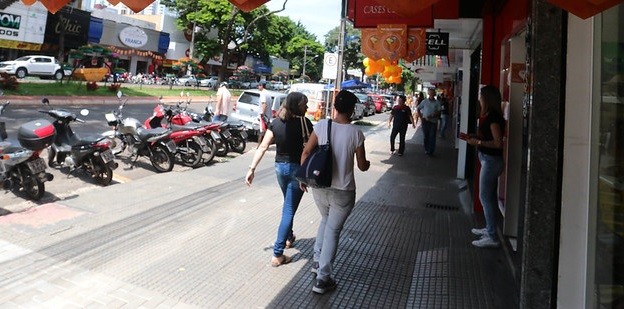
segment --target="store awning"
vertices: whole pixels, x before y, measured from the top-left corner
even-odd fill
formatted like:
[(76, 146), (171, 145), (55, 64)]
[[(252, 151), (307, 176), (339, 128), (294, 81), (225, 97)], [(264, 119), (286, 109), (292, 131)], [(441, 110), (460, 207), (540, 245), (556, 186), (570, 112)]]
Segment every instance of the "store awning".
[(546, 1), (569, 12), (583, 19), (586, 19), (604, 11), (614, 6), (624, 2), (624, 0), (548, 0)]

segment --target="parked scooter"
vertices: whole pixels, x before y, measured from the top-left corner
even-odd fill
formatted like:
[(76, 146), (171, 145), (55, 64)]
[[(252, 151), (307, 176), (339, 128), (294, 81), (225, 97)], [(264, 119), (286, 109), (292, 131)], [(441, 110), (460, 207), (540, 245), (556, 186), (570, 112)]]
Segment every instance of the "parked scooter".
[[(7, 190), (21, 189), (32, 200), (39, 200), (45, 192), (45, 187), (44, 182), (50, 181), (54, 178), (52, 174), (46, 172), (46, 167), (45, 160), (39, 156), (42, 151), (52, 143), (55, 137), (56, 133), (54, 126), (48, 121), (44, 119), (39, 119), (22, 124), (18, 131), (18, 140), (21, 146), (16, 146), (5, 140), (8, 138), (4, 121), (0, 123), (0, 180), (4, 189)], [(8, 102), (0, 105), (0, 117), (10, 103)]]
[(135, 158), (133, 164), (137, 161), (139, 156), (145, 156), (149, 158), (152, 165), (158, 172), (167, 172), (172, 170), (174, 165), (174, 155), (176, 151), (176, 146), (169, 136), (172, 130), (160, 127), (152, 129), (147, 129), (143, 127), (140, 121), (134, 118), (123, 118), (122, 111), (128, 100), (122, 101), (122, 94), (120, 90), (117, 94), (120, 104), (117, 110), (105, 115), (107, 122), (114, 129), (101, 134), (109, 138), (112, 142), (113, 153), (117, 155), (122, 152), (127, 148)]
[[(158, 104), (154, 109), (154, 114), (144, 122), (144, 126), (149, 129), (160, 127), (166, 127), (172, 130), (170, 137), (176, 144), (176, 154), (184, 165), (191, 167), (198, 167), (202, 162), (202, 157), (204, 153), (214, 153), (214, 145), (206, 140), (204, 136), (206, 130), (199, 126), (179, 126), (171, 125), (172, 112), (171, 108), (165, 109), (162, 104)], [(163, 119), (166, 119), (167, 124), (163, 126)]]
[[(110, 149), (111, 141), (105, 137), (98, 137), (82, 138), (73, 132), (71, 125), (72, 122), (77, 122), (84, 123), (84, 120), (77, 118), (77, 115), (66, 110), (58, 109), (51, 109), (47, 110), (40, 110), (39, 112), (47, 114), (56, 120), (52, 123), (57, 133), (53, 143), (48, 150), (48, 165), (51, 167), (56, 163), (63, 167), (69, 167), (70, 173), (78, 170), (82, 170), (88, 173), (101, 185), (105, 186), (111, 183), (113, 176), (113, 172), (118, 166), (114, 159), (114, 155)], [(50, 107), (49, 99), (45, 98), (41, 101), (45, 106)], [(84, 116), (88, 115), (88, 110), (83, 109), (80, 114)]]
[[(230, 149), (235, 152), (239, 153), (243, 153), (246, 148), (246, 141), (248, 137), (247, 129), (243, 123), (239, 121), (234, 121), (224, 120), (220, 126), (223, 130), (228, 132), (231, 136), (227, 139)], [(205, 112), (201, 119), (196, 116), (192, 120), (199, 123), (204, 122), (213, 122), (214, 113), (209, 107), (205, 107)]]

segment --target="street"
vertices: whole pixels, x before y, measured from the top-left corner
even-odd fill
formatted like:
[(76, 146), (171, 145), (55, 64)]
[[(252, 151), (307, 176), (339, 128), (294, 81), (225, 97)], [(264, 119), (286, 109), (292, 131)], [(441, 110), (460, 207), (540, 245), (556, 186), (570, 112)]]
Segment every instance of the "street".
[[(69, 175), (67, 168), (52, 167), (46, 170), (54, 175), (54, 180), (45, 183), (46, 192), (42, 199), (36, 202), (30, 201), (20, 194), (16, 194), (5, 190), (0, 191), (0, 215), (10, 212), (20, 212), (38, 205), (66, 199), (86, 191), (96, 189), (100, 187), (91, 179), (90, 175), (79, 170)], [(107, 99), (114, 102), (94, 102), (88, 106), (66, 105), (50, 100), (51, 107), (75, 112), (79, 118), (85, 120), (85, 123), (72, 122), (72, 130), (80, 136), (96, 136), (110, 129), (107, 125), (104, 115), (117, 108), (118, 104), (115, 99)], [(17, 131), (20, 125), (28, 121), (41, 118), (53, 121), (51, 117), (37, 111), (48, 109), (43, 105), (21, 105), (9, 105), (0, 120), (6, 122), (7, 133), (11, 142), (17, 145)], [(156, 174), (156, 172), (146, 157), (140, 157), (134, 165), (127, 151), (121, 154), (116, 160), (120, 165), (113, 173), (113, 182), (109, 185), (114, 185), (129, 182)], [(152, 115), (152, 111), (157, 102), (153, 104), (129, 104), (124, 107), (124, 117), (134, 117), (142, 122)], [(240, 154), (230, 151), (225, 157), (216, 156), (209, 165), (225, 163)], [(206, 105), (198, 102), (191, 105), (189, 109), (200, 113)], [(176, 163), (173, 172), (182, 172), (191, 169)], [(253, 139), (247, 141), (246, 151), (256, 148), (257, 144)], [(79, 111), (86, 107), (90, 113), (86, 116), (81, 116)], [(47, 149), (42, 153), (42, 157), (47, 158)]]

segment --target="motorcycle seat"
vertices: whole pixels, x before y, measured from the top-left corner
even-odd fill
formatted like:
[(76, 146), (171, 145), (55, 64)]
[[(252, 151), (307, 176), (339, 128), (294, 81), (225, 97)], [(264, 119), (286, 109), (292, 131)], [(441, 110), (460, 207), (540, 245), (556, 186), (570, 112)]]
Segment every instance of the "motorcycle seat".
[(91, 136), (87, 137), (76, 137), (71, 140), (71, 146), (74, 147), (86, 146), (94, 144), (106, 138), (107, 137), (97, 136)]
[(13, 145), (0, 149), (0, 154), (12, 154), (24, 151), (26, 151), (28, 150), (20, 146), (11, 146)]
[(142, 128), (137, 128), (137, 133), (140, 139), (144, 141), (155, 136), (166, 134), (169, 130), (165, 128), (159, 127), (151, 129), (147, 129), (140, 127)]
[(190, 123), (186, 123), (188, 124), (181, 125), (175, 124), (171, 124), (171, 129), (174, 131), (194, 130), (204, 127), (200, 124)]

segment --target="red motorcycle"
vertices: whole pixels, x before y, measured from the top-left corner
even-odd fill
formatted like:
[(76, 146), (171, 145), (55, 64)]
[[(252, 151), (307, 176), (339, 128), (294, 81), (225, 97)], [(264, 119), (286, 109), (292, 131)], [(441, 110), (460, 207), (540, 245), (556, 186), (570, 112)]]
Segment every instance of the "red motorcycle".
[[(171, 108), (166, 109), (160, 104), (154, 108), (154, 114), (143, 123), (146, 128), (169, 127), (172, 131), (169, 137), (173, 140), (177, 147), (175, 155), (179, 158), (183, 165), (191, 167), (197, 167), (204, 163), (210, 162), (214, 156), (215, 152), (215, 148), (214, 143), (212, 143), (205, 138), (206, 130), (200, 126), (179, 126), (172, 123), (173, 115)], [(204, 153), (208, 158), (204, 161), (203, 159)], [(163, 119), (168, 120), (163, 125)]]

